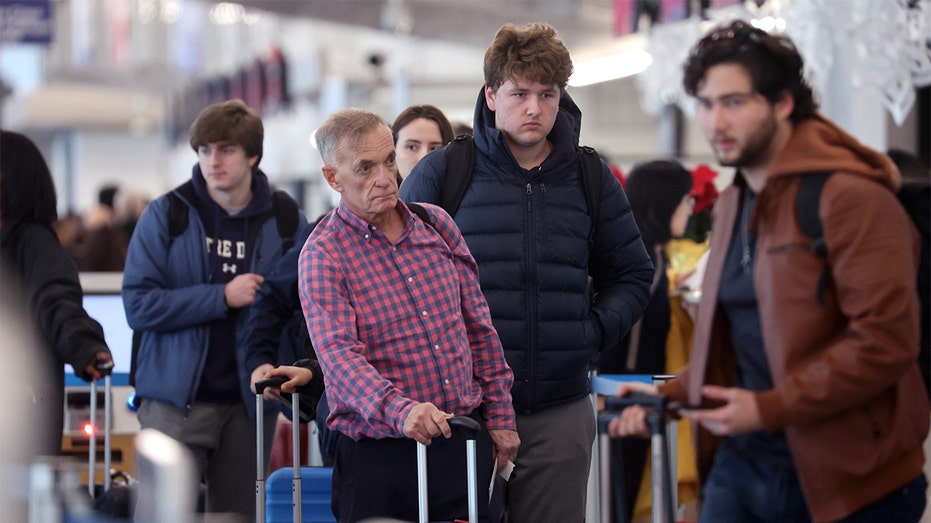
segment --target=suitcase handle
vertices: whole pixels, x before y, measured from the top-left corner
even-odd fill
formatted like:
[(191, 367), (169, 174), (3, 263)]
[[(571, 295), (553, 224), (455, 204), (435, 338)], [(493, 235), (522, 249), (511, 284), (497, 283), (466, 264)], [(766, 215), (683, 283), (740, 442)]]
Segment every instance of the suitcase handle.
[(279, 388), (284, 383), (288, 381), (288, 378), (284, 376), (274, 376), (260, 380), (255, 383), (256, 394), (262, 394), (266, 388)]
[[(458, 431), (464, 433), (466, 437), (467, 465), (467, 474), (469, 517), (469, 522), (478, 523), (478, 508), (476, 457), (476, 436), (481, 429), (480, 423), (471, 417), (465, 416), (456, 416), (446, 420), (453, 431)], [(417, 441), (418, 498), (418, 521), (424, 523), (428, 521), (427, 468), (427, 446)]]
[(96, 360), (94, 364), (94, 368), (100, 373), (101, 377), (103, 377), (111, 375), (114, 367), (114, 363), (110, 360)]
[(608, 438), (607, 431), (607, 424), (621, 411), (630, 406), (642, 406), (646, 412), (646, 421), (651, 433), (651, 455), (653, 466), (653, 478), (661, 477), (660, 482), (654, 481), (652, 492), (654, 500), (662, 500), (663, 512), (654, 510), (654, 522), (665, 516), (667, 522), (675, 521), (672, 491), (671, 465), (669, 458), (666, 436), (665, 418), (669, 411), (678, 407), (676, 402), (669, 403), (666, 396), (636, 392), (631, 392), (624, 396), (613, 396), (606, 398), (605, 407), (606, 413), (598, 417), (598, 429), (602, 438)]
[(628, 407), (638, 405), (652, 410), (658, 414), (664, 415), (667, 409), (667, 400), (666, 396), (636, 392), (631, 392), (624, 396), (610, 396), (605, 399), (605, 410), (610, 411), (620, 411)]
[(467, 439), (474, 440), (481, 429), (479, 422), (472, 418), (467, 416), (456, 416), (447, 420), (447, 422), (454, 431), (458, 430), (466, 435)]

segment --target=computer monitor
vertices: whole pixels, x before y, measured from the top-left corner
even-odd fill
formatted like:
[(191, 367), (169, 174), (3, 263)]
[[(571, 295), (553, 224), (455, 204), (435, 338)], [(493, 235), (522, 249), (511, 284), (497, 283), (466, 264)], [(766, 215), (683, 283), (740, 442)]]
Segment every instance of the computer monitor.
[[(81, 281), (84, 292), (83, 305), (89, 316), (99, 322), (103, 328), (105, 339), (110, 350), (114, 361), (113, 378), (114, 385), (127, 385), (131, 362), (132, 342), (133, 332), (127, 321), (121, 295), (121, 273), (105, 273), (99, 274), (81, 273)], [(70, 365), (66, 365), (66, 385), (86, 385), (86, 382), (75, 376)]]

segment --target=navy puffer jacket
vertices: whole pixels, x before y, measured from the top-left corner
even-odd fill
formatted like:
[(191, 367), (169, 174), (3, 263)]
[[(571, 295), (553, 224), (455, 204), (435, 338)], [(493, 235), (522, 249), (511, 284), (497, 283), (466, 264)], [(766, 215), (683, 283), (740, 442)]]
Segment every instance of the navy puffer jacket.
[[(592, 226), (582, 188), (579, 139), (581, 113), (568, 94), (561, 95), (559, 116), (548, 138), (555, 148), (539, 168), (529, 171), (519, 167), (501, 133), (494, 126), (494, 113), (487, 108), (482, 90), (476, 104), (474, 134), (476, 148), (474, 175), (454, 218), (478, 264), (480, 282), (509, 363), (515, 375), (512, 395), (516, 412), (534, 412), (585, 396), (590, 390), (588, 370), (597, 351), (614, 347), (640, 316), (648, 300), (653, 270), (624, 192), (606, 165), (602, 163), (600, 211), (591, 248), (588, 239)], [(425, 156), (402, 185), (400, 195), (404, 201), (439, 203), (447, 156), (445, 147)]]

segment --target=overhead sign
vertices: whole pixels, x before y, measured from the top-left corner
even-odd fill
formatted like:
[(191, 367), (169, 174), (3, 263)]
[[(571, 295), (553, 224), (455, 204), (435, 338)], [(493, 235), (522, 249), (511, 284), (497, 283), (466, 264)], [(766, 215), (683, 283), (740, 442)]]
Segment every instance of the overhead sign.
[(52, 10), (51, 0), (0, 0), (0, 41), (7, 43), (18, 43), (49, 44), (52, 40), (54, 22)]

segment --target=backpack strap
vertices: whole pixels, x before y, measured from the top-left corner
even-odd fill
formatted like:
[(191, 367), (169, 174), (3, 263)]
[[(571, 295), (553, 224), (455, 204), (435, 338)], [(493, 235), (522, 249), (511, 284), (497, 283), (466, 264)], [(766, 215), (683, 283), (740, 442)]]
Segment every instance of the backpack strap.
[(447, 154), (445, 173), (445, 178), (441, 190), (440, 205), (449, 215), (454, 217), (469, 185), (474, 171), (474, 142), (471, 136), (464, 134), (458, 136), (446, 146)]
[(820, 218), (820, 198), (823, 187), (832, 172), (818, 172), (802, 175), (796, 201), (796, 215), (800, 229), (812, 240), (810, 248), (825, 261), (824, 268), (817, 284), (816, 295), (819, 304), (823, 304), (823, 295), (830, 273), (830, 268), (827, 263), (827, 248), (823, 233), (823, 225)]
[(434, 228), (436, 228), (431, 218), (425, 208), (419, 204), (415, 203), (406, 203), (407, 207), (415, 214), (425, 223)]
[(595, 149), (587, 146), (582, 146), (581, 177), (582, 186), (585, 196), (588, 213), (591, 219), (592, 227), (589, 233), (589, 245), (593, 244), (594, 236), (594, 232), (598, 222), (601, 199), (601, 191), (602, 161), (600, 156)]
[(189, 220), (188, 207), (178, 194), (191, 203), (197, 200), (192, 181), (189, 180), (168, 193), (168, 200), (169, 204), (168, 217), (169, 246), (179, 236), (187, 229)]
[(273, 192), (273, 206), (276, 222), (277, 229), (282, 241), (282, 255), (294, 246), (294, 237), (297, 231), (299, 219), (299, 211), (297, 203), (286, 191), (277, 190)]

